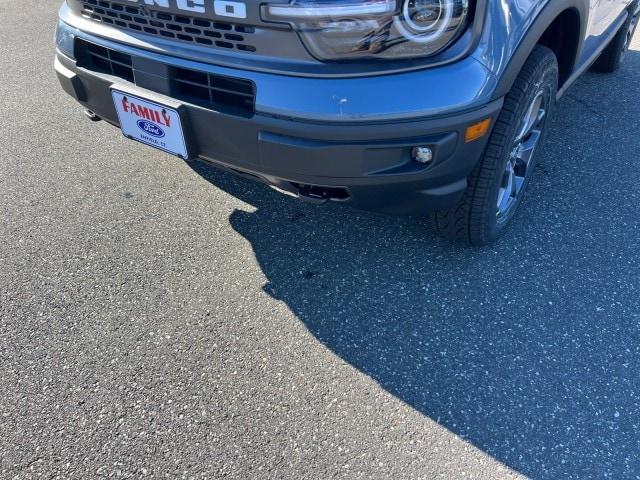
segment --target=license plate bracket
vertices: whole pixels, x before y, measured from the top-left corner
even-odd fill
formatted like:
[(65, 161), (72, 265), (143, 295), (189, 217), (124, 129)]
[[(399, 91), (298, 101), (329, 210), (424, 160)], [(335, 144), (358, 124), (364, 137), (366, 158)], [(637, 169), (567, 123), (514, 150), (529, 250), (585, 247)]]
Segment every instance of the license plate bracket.
[(112, 96), (123, 135), (128, 138), (156, 148), (186, 160), (190, 158), (183, 127), (183, 120), (178, 109), (170, 106), (116, 89), (111, 89)]

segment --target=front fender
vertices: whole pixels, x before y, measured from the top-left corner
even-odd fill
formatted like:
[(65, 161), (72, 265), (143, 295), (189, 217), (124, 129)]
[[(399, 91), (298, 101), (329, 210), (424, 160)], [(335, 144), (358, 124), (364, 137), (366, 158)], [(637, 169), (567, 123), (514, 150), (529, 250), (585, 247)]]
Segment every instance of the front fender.
[(477, 48), (473, 55), (498, 78), (498, 84), (494, 94), (494, 99), (502, 97), (508, 93), (529, 56), (545, 31), (562, 12), (572, 8), (578, 13), (580, 20), (580, 39), (575, 57), (579, 56), (586, 34), (589, 16), (589, 0), (496, 0), (489, 3), (485, 27)]

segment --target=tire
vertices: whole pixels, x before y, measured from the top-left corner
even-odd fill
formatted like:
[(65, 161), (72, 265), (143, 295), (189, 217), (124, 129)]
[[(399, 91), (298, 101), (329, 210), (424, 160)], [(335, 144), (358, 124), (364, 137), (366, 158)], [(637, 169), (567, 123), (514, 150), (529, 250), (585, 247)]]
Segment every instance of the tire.
[(634, 33), (638, 24), (638, 15), (633, 13), (637, 7), (638, 3), (634, 2), (631, 6), (629, 11), (630, 13), (627, 19), (609, 45), (607, 46), (594, 63), (591, 69), (596, 72), (605, 73), (612, 73), (618, 70), (630, 45)]
[[(505, 232), (513, 218), (531, 178), (537, 153), (542, 142), (547, 121), (554, 109), (559, 77), (556, 55), (549, 49), (542, 46), (536, 46), (506, 97), (503, 108), (496, 121), (484, 153), (468, 179), (468, 186), (461, 200), (453, 208), (433, 213), (431, 218), (435, 230), (442, 235), (474, 245), (485, 245), (493, 242)], [(539, 112), (534, 111), (541, 95)], [(525, 133), (528, 123), (532, 123), (529, 133)]]

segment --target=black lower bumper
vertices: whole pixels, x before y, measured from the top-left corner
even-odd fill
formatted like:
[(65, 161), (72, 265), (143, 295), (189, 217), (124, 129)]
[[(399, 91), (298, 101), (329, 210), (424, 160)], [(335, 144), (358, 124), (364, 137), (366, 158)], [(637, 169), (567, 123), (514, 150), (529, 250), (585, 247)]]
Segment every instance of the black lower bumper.
[[(244, 176), (269, 184), (307, 200), (318, 202), (330, 200), (345, 202), (358, 208), (394, 214), (414, 214), (448, 207), (458, 200), (466, 188), (466, 180), (485, 148), (487, 136), (467, 144), (464, 139), (467, 127), (480, 120), (496, 117), (502, 104), (498, 101), (472, 112), (444, 117), (387, 123), (338, 123), (324, 124), (297, 119), (277, 118), (256, 113), (250, 116), (244, 116), (224, 113), (186, 102), (181, 106), (189, 150), (194, 157), (210, 162)], [(83, 68), (73, 59), (58, 53), (56, 61), (56, 70), (63, 88), (86, 108), (116, 126), (118, 119), (111, 95), (111, 88), (119, 88), (160, 103), (171, 95), (168, 79), (171, 75), (170, 68), (147, 61), (136, 64), (134, 58), (135, 83), (116, 76)], [(434, 150), (434, 160), (426, 166), (411, 160), (411, 149), (418, 145), (428, 145)], [(385, 100), (372, 98), (372, 102)]]

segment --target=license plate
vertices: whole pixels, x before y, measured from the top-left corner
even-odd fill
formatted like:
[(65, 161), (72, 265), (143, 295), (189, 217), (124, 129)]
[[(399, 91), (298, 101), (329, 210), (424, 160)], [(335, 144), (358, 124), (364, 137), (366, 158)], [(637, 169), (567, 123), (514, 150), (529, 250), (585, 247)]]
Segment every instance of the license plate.
[(182, 158), (187, 159), (188, 155), (181, 119), (177, 110), (124, 92), (112, 90), (112, 95), (119, 119), (120, 125), (123, 133), (126, 137), (154, 147)]

